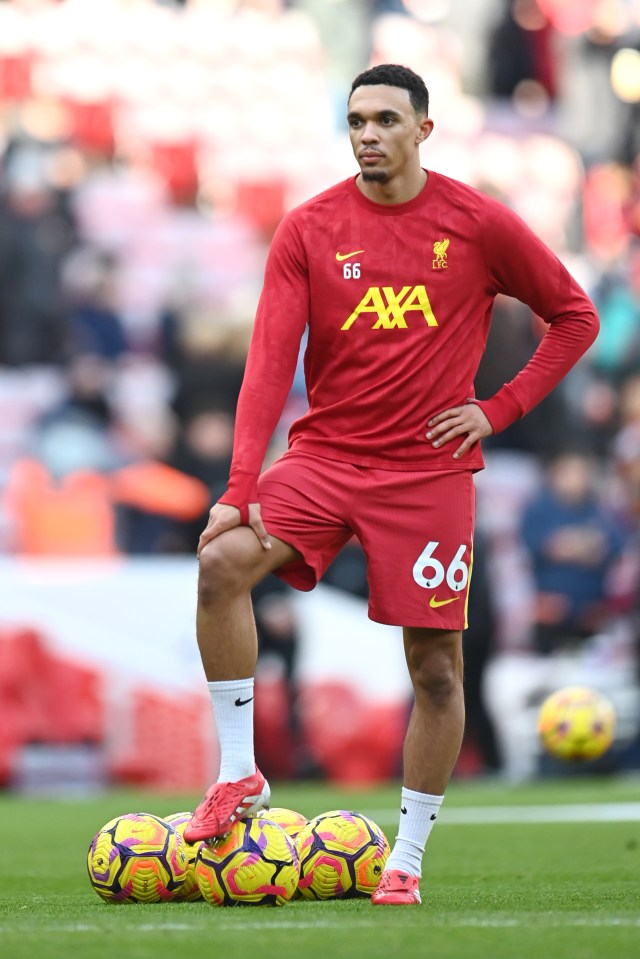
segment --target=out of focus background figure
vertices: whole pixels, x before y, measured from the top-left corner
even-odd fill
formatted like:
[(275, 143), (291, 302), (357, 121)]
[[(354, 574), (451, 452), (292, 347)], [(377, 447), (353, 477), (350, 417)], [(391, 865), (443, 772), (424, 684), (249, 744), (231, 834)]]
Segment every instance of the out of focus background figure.
[(530, 559), (534, 588), (533, 647), (540, 655), (547, 655), (564, 646), (575, 644), (591, 637), (606, 625), (613, 615), (611, 576), (622, 553), (626, 537), (624, 528), (613, 512), (601, 502), (597, 488), (596, 465), (589, 456), (568, 452), (558, 455), (548, 468), (545, 482), (541, 490), (526, 507), (522, 520), (522, 541)]

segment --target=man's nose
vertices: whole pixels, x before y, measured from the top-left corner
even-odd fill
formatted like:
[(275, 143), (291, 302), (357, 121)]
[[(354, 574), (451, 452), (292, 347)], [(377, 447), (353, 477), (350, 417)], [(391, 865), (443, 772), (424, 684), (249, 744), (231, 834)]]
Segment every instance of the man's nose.
[(365, 124), (363, 130), (361, 139), (365, 142), (373, 142), (378, 140), (378, 133), (376, 125), (372, 122), (370, 122)]

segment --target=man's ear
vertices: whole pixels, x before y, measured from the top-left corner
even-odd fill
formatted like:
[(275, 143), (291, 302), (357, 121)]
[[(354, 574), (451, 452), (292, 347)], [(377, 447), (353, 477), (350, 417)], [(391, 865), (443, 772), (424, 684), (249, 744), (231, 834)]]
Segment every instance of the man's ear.
[(430, 135), (434, 127), (434, 122), (430, 118), (426, 117), (420, 122), (419, 132), (417, 136), (416, 142), (420, 143), (426, 140)]

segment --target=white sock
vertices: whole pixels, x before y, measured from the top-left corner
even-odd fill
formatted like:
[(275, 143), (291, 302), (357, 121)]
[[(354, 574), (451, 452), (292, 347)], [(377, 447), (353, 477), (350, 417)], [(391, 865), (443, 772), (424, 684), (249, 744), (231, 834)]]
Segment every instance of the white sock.
[(208, 683), (220, 748), (220, 768), (217, 782), (233, 782), (255, 773), (254, 740), (253, 724), (254, 714), (253, 708), (254, 678), (212, 682)]
[(384, 869), (403, 869), (413, 876), (422, 876), (422, 859), (427, 841), (440, 809), (444, 796), (437, 796), (413, 791), (403, 787), (401, 795), (401, 810), (398, 836)]

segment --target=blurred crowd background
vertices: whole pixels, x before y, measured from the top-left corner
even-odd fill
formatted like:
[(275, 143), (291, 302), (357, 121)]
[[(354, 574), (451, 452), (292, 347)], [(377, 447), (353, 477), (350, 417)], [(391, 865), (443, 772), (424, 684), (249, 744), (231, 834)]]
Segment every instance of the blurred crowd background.
[[(285, 210), (354, 172), (344, 111), (352, 78), (372, 63), (400, 62), (421, 73), (430, 91), (435, 131), (424, 148), (423, 164), (492, 194), (517, 211), (559, 256), (595, 301), (603, 328), (597, 343), (559, 389), (526, 418), (486, 443), (487, 470), (478, 476), (478, 527), (469, 630), (465, 638), (468, 729), (458, 774), (499, 773), (518, 780), (542, 772), (531, 720), (544, 694), (566, 682), (597, 684), (615, 699), (619, 720), (618, 748), (602, 762), (605, 771), (640, 767), (640, 608), (640, 0), (166, 0), (0, 0), (0, 554), (10, 558), (192, 555), (210, 506), (225, 488), (233, 435), (233, 416), (270, 238)], [(476, 392), (487, 398), (521, 368), (544, 333), (542, 322), (517, 301), (499, 297)], [(296, 736), (296, 654), (300, 628), (287, 590), (273, 577), (254, 596), (262, 653), (282, 658)], [(329, 570), (326, 584), (366, 600), (366, 569), (355, 541)], [(305, 407), (304, 385), (297, 376), (270, 455), (283, 449), (289, 424)], [(313, 757), (302, 757), (298, 773), (314, 772)]]

